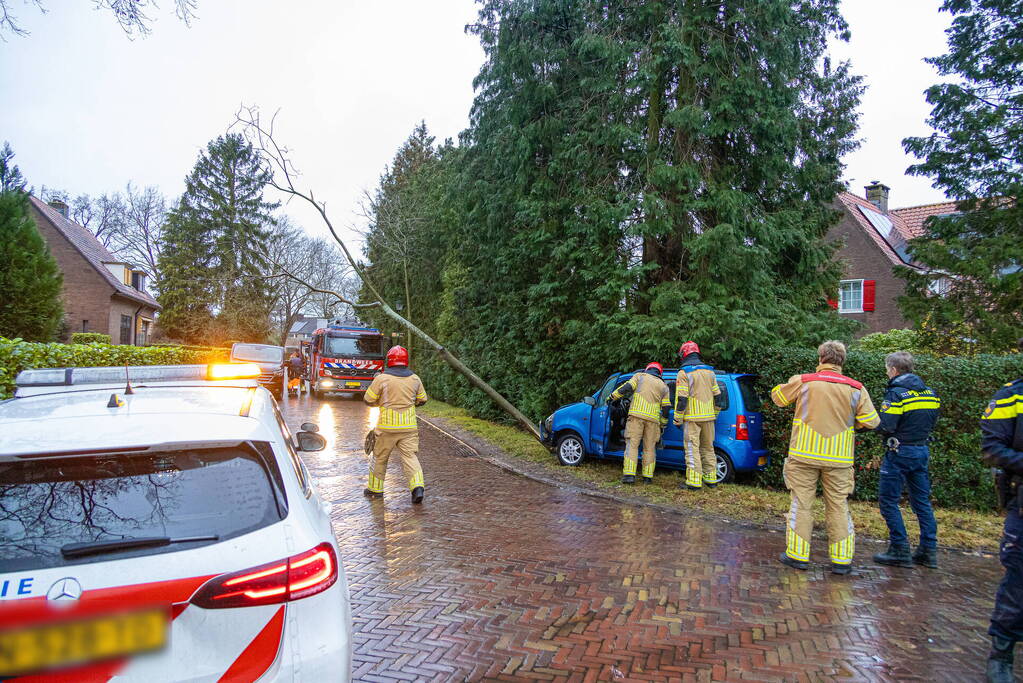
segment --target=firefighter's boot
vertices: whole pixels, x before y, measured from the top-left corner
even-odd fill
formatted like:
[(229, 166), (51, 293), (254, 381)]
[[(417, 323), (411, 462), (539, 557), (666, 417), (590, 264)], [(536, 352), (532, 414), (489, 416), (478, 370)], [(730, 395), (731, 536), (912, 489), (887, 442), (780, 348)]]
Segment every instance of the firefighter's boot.
[(838, 575), (849, 575), (852, 571), (852, 567), (851, 563), (847, 564), (831, 563), (831, 573)]
[(363, 494), (368, 498), (382, 498), (384, 493), (370, 490), (369, 488), (365, 488)]
[(779, 560), (781, 563), (798, 570), (807, 570), (809, 567), (809, 562), (798, 560), (791, 558), (784, 552), (779, 555)]
[(412, 504), (420, 504), (423, 502), (425, 491), (423, 486), (417, 486), (412, 490), (411, 494)]
[(624, 475), (622, 478), (622, 483), (627, 484), (634, 484), (635, 482), (635, 476), (633, 475)]
[(644, 476), (643, 479), (643, 483), (646, 484), (653, 484), (653, 478)]
[(909, 547), (905, 545), (890, 544), (886, 552), (875, 554), (873, 558), (875, 562), (885, 565), (909, 568), (913, 568), (913, 557), (911, 556)]
[(937, 557), (937, 552), (936, 548), (925, 548), (921, 546), (918, 546), (913, 554), (912, 559), (914, 563), (925, 566), (929, 568), (938, 568)]
[(1015, 642), (992, 635), (992, 646), (987, 664), (986, 679), (989, 683), (1014, 683), (1013, 669), (1014, 651)]

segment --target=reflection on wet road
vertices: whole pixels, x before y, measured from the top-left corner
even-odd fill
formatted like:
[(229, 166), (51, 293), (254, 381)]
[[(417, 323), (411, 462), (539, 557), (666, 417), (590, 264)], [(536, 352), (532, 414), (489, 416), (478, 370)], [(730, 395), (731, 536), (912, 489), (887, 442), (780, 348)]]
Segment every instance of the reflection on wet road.
[(292, 429), (307, 420), (318, 423), (329, 444), (325, 451), (303, 455), (325, 499), (334, 503), (333, 520), (351, 587), (356, 636), (354, 671), (358, 680), (515, 680), (596, 681), (765, 680), (964, 681), (981, 679), (987, 649), (985, 632), (1000, 568), (995, 559), (943, 555), (940, 571), (881, 569), (867, 563), (870, 547), (858, 550), (859, 569), (852, 577), (835, 577), (819, 568), (803, 573), (783, 568), (775, 559), (784, 543), (778, 534), (615, 503), (553, 488), (506, 472), (475, 458), (462, 446), (424, 424), (421, 428), (421, 457), (428, 486), (425, 505), (412, 507), (398, 462), (391, 462), (384, 500), (364, 499), (367, 463), (361, 447), (372, 416), (361, 401), (338, 396), (319, 401), (305, 396), (281, 404)]

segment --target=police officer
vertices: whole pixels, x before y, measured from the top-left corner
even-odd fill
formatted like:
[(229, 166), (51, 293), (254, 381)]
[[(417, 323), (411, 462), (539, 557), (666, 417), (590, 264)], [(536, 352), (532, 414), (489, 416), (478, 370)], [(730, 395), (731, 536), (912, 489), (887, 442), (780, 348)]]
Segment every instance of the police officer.
[(423, 501), (425, 489), (423, 471), (417, 456), (419, 443), (416, 407), (424, 405), (428, 398), (420, 378), (408, 368), (409, 358), (407, 350), (399, 345), (388, 350), (386, 358), (387, 368), (375, 377), (364, 395), (364, 400), (369, 406), (380, 406), (379, 417), (374, 431), (375, 439), (368, 483), (364, 493), (367, 497), (382, 497), (388, 461), (392, 451), (396, 449), (400, 454), (402, 467), (410, 489), (413, 503), (418, 504)]
[[(928, 470), (929, 454), (928, 440), (940, 413), (940, 399), (914, 372), (914, 359), (907, 351), (890, 353), (885, 360), (887, 374), (890, 379), (880, 411), (880, 425), (875, 429), (885, 441), (886, 451), (879, 473), (878, 499), (880, 511), (889, 529), (890, 545), (886, 552), (873, 555), (876, 563), (911, 568), (914, 562), (932, 568), (937, 568), (937, 527), (931, 503), (931, 490)], [(918, 520), (920, 531), (920, 543), (911, 556), (907, 535), (899, 505), (904, 485), (908, 485), (911, 506)]]
[(717, 458), (714, 450), (715, 424), (718, 397), (720, 392), (713, 367), (703, 362), (698, 345), (692, 341), (687, 341), (680, 347), (679, 354), (681, 360), (676, 382), (676, 394), (673, 423), (680, 427), (684, 425), (684, 435), (686, 462), (684, 487), (697, 491), (705, 484), (709, 489), (717, 486)]
[[(1023, 477), (1023, 377), (1007, 384), (996, 392), (981, 420), (983, 462), (999, 469), (1000, 497), (1006, 509), (1003, 538), (1001, 542), (1000, 559), (1006, 572), (996, 594), (995, 605), (988, 632), (993, 642), (987, 666), (987, 680), (992, 683), (1009, 683), (1013, 681), (1013, 657), (1015, 643), (1023, 638), (1023, 547), (1019, 540), (1023, 534), (1023, 508), (1021, 504)], [(1019, 339), (1019, 347), (1023, 352), (1023, 339)]]
[(631, 395), (631, 403), (625, 429), (626, 447), (622, 482), (628, 484), (634, 484), (641, 440), (643, 452), (643, 477), (645, 483), (652, 483), (656, 460), (656, 445), (660, 441), (662, 429), (667, 423), (671, 407), (668, 388), (662, 380), (663, 368), (660, 363), (650, 362), (643, 373), (634, 373), (630, 380), (617, 388), (608, 398), (608, 402)]
[(840, 373), (846, 357), (846, 347), (840, 341), (826, 341), (818, 347), (819, 363), (815, 373), (792, 376), (787, 383), (776, 386), (771, 393), (772, 400), (780, 407), (796, 405), (788, 454), (783, 467), (784, 481), (792, 496), (786, 531), (786, 550), (779, 558), (782, 563), (800, 570), (808, 570), (813, 522), (812, 506), (815, 500), (818, 481), (822, 481), (832, 573), (850, 574), (855, 544), (854, 527), (847, 500), (854, 488), (854, 431), (856, 427), (872, 429), (879, 424), (879, 419), (867, 392), (859, 382)]

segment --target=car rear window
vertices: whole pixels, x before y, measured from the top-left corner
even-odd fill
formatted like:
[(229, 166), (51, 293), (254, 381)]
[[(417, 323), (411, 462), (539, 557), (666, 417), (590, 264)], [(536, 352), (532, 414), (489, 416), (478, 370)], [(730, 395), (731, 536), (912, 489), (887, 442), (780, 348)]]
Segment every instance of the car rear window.
[(245, 443), (235, 447), (92, 455), (58, 456), (0, 461), (0, 573), (174, 551), (196, 546), (196, 542), (94, 555), (81, 559), (65, 560), (60, 549), (67, 544), (149, 537), (181, 538), (216, 535), (221, 541), (271, 525), (286, 516), (286, 502), (277, 484), (281, 474), (270, 471), (276, 464)]
[(754, 377), (740, 377), (737, 380), (746, 410), (750, 412), (760, 412), (762, 409), (762, 401), (760, 396), (756, 390)]

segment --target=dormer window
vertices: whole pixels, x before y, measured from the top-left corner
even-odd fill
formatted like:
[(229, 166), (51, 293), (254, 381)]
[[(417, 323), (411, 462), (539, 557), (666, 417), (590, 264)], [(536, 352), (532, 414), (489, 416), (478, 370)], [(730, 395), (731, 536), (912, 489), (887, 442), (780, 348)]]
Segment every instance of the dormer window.
[(145, 291), (146, 279), (145, 273), (141, 271), (132, 271), (131, 276), (131, 286), (138, 291), (143, 292)]

